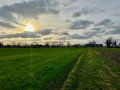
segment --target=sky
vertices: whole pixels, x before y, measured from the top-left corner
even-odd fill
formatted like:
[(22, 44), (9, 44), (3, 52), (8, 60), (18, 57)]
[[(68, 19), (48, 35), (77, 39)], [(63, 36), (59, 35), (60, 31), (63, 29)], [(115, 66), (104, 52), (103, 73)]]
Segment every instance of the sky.
[[(7, 43), (32, 42), (36, 42), (40, 43), (60, 41), (69, 41), (73, 44), (85, 44), (89, 42), (94, 40), (98, 43), (100, 43), (104, 44), (105, 40), (109, 37), (113, 37), (118, 42), (116, 43), (120, 43), (120, 0), (0, 0), (0, 39), (3, 43)], [(25, 29), (26, 25), (30, 25), (29, 24), (33, 26), (34, 28), (34, 32), (26, 32)]]

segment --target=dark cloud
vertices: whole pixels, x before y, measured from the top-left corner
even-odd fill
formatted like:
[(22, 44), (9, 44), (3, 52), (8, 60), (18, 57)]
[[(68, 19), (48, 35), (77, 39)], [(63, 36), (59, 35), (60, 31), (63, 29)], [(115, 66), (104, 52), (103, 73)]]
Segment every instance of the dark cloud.
[(85, 38), (89, 38), (93, 36), (94, 36), (100, 32), (94, 31), (90, 32), (92, 31), (88, 31), (83, 34), (87, 37)]
[(112, 31), (108, 32), (111, 34), (120, 34), (120, 26), (114, 26)]
[(60, 35), (69, 35), (69, 33), (65, 32), (64, 32)]
[(73, 13), (72, 17), (76, 18), (82, 16), (82, 15), (86, 15), (90, 13), (98, 13), (106, 11), (104, 10), (98, 10), (98, 9), (94, 7), (92, 8), (84, 8), (81, 10), (74, 13)]
[(91, 30), (99, 31), (103, 29), (100, 27), (96, 27), (98, 28), (94, 28)]
[(80, 12), (79, 12), (77, 12), (73, 14), (72, 17), (76, 17), (74, 18), (79, 17), (82, 15)]
[(53, 34), (61, 36), (63, 35), (67, 35), (66, 36), (70, 34), (66, 31), (67, 32), (62, 32), (54, 31)]
[(109, 19), (104, 19), (104, 20), (94, 25), (97, 26), (110, 26), (116, 24)]
[(5, 9), (0, 8), (0, 17), (4, 20), (14, 22), (16, 22), (16, 19), (11, 12), (10, 14), (9, 12), (4, 10)]
[(25, 32), (23, 33), (18, 33), (14, 34), (2, 35), (1, 34), (0, 39), (7, 38), (20, 38), (18, 37), (25, 38), (37, 38), (41, 36), (36, 34), (37, 33), (29, 32)]
[(20, 3), (16, 3), (9, 6), (4, 6), (0, 8), (0, 17), (1, 17), (7, 20), (11, 21), (16, 22), (16, 18), (15, 18), (14, 14), (18, 14), (16, 15), (21, 16), (27, 18), (35, 18), (42, 14), (55, 14), (55, 15), (59, 13), (59, 10), (56, 10), (58, 3), (54, 0), (33, 0), (31, 1), (25, 2), (25, 1)]
[(80, 29), (85, 29), (89, 27), (90, 25), (94, 23), (93, 21), (85, 20), (78, 20), (74, 22), (73, 22), (70, 27), (70, 29), (77, 29), (75, 30)]
[(42, 36), (40, 35), (50, 35), (48, 34), (52, 33), (52, 29), (42, 29), (44, 30), (40, 30), (36, 32), (30, 32), (18, 33), (5, 35), (1, 35), (0, 38), (0, 39), (7, 38), (20, 38), (18, 37), (25, 38), (38, 38)]
[(9, 23), (8, 23), (1, 21), (0, 22), (0, 26), (8, 28), (16, 28), (16, 27)]
[(88, 37), (87, 36), (83, 36), (78, 34), (74, 34), (70, 36), (72, 39), (87, 39)]
[[(84, 33), (82, 34), (84, 35), (74, 34), (70, 36), (72, 39), (88, 39), (94, 36), (98, 36), (96, 35), (103, 33), (103, 30), (105, 29), (99, 28), (93, 28), (92, 31), (87, 31)], [(94, 30), (94, 31), (93, 32), (93, 30)]]
[(96, 32), (91, 32), (87, 33), (84, 33), (84, 35), (74, 34), (70, 36), (72, 39), (86, 39), (90, 38), (96, 34)]
[(74, 18), (81, 16), (81, 15), (85, 15), (94, 11), (94, 9), (84, 8), (83, 9), (79, 11), (74, 13), (72, 16), (72, 17), (76, 17)]
[(45, 30), (40, 30), (35, 33), (37, 33), (43, 35), (48, 35), (52, 33), (52, 29), (43, 29)]
[(67, 19), (68, 20), (64, 20), (67, 22), (71, 22), (71, 20)]

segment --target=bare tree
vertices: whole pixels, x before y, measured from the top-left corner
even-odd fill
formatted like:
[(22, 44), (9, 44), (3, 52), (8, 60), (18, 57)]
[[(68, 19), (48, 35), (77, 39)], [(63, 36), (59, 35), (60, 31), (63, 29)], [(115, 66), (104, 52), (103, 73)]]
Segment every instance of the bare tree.
[(3, 47), (3, 43), (1, 41), (0, 44), (0, 48)]
[(49, 42), (46, 42), (44, 46), (46, 47), (50, 47), (50, 46)]
[(95, 47), (96, 42), (94, 40), (90, 42), (89, 43), (90, 47)]
[(112, 44), (114, 48), (115, 46), (116, 48), (117, 42), (116, 40), (112, 40)]
[(64, 44), (61, 40), (59, 43), (60, 48), (61, 47), (65, 45)]
[(106, 39), (105, 43), (108, 48), (110, 48), (112, 44), (113, 38), (114, 37), (110, 37)]
[(67, 47), (70, 47), (71, 45), (70, 41), (67, 42)]

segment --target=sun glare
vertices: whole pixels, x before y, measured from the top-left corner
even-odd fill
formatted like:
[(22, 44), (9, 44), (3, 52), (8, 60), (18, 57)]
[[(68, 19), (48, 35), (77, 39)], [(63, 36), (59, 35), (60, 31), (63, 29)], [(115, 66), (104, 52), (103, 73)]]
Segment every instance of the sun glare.
[(34, 29), (32, 25), (28, 25), (25, 27), (25, 31), (32, 32), (34, 31)]

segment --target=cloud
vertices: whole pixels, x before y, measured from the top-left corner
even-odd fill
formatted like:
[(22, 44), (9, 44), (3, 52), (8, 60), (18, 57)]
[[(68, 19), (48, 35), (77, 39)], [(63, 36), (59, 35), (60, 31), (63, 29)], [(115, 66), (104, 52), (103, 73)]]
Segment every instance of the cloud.
[(78, 20), (74, 22), (73, 22), (70, 27), (70, 29), (77, 29), (75, 30), (80, 29), (85, 29), (89, 27), (90, 25), (94, 23), (93, 21), (85, 20)]
[(62, 31), (62, 32), (59, 30), (54, 30), (52, 33), (52, 34), (60, 36), (69, 36), (70, 35), (67, 30)]
[(95, 27), (97, 28), (93, 28), (92, 30), (99, 31), (103, 28), (100, 27)]
[(109, 19), (104, 19), (104, 20), (94, 25), (97, 26), (110, 26), (116, 24)]
[(72, 20), (69, 19), (65, 20), (65, 22), (72, 22), (70, 21)]
[(0, 8), (0, 17), (2, 17), (4, 19), (14, 22), (14, 23), (18, 21), (16, 21), (16, 16), (21, 16), (25, 18), (35, 18), (42, 14), (53, 14), (57, 15), (59, 12), (60, 11), (56, 9), (58, 4), (55, 0), (34, 0), (26, 2), (25, 1), (20, 3), (16, 3), (8, 6), (9, 5), (4, 6)]
[(69, 33), (65, 32), (63, 32), (62, 35), (69, 35)]
[(62, 36), (58, 39), (61, 40), (70, 40), (72, 39), (68, 36)]
[(87, 36), (83, 36), (78, 34), (74, 34), (70, 36), (72, 39), (87, 39), (88, 37)]
[(77, 3), (78, 0), (60, 0), (60, 3), (61, 7), (68, 8), (72, 5), (76, 3)]
[(70, 36), (72, 39), (86, 39), (90, 38), (96, 34), (96, 32), (91, 32), (87, 33), (84, 33), (84, 35), (74, 34)]
[(79, 12), (77, 12), (73, 14), (73, 15), (71, 16), (75, 18), (80, 16), (83, 15)]
[(87, 8), (83, 8), (83, 9), (79, 11), (74, 13), (72, 16), (72, 17), (76, 18), (82, 15), (85, 15), (94, 11), (95, 10), (91, 10)]
[(110, 34), (120, 34), (120, 26), (114, 26), (112, 31), (110, 31)]
[(98, 13), (106, 11), (104, 10), (98, 10), (97, 8), (93, 7), (91, 8), (84, 8), (74, 13), (73, 13), (72, 17), (75, 18), (79, 17), (83, 15), (86, 15), (90, 13)]
[(37, 33), (43, 35), (48, 35), (52, 33), (52, 29), (43, 29), (45, 30), (40, 30), (35, 33)]
[(37, 33), (29, 32), (25, 32), (23, 33), (18, 33), (14, 34), (2, 35), (1, 34), (0, 39), (7, 38), (20, 38), (18, 37), (25, 38), (37, 38), (41, 36), (36, 34)]
[(113, 16), (118, 16), (119, 18), (120, 14), (119, 12), (115, 12), (114, 14), (113, 12)]
[(101, 27), (97, 27), (90, 29), (95, 31), (93, 32), (97, 31), (95, 32), (102, 33), (106, 33), (105, 29)]
[(7, 38), (20, 38), (18, 37), (23, 38), (38, 38), (42, 36), (40, 35), (45, 35), (43, 36), (48, 35), (51, 33), (52, 33), (52, 29), (42, 29), (44, 30), (40, 30), (36, 32), (30, 32), (18, 33), (5, 35), (1, 35), (0, 38), (0, 39)]
[(48, 38), (42, 38), (45, 40), (51, 40), (53, 38), (49, 37), (50, 38), (46, 37)]
[(8, 28), (17, 28), (11, 24), (6, 22), (0, 21), (0, 26)]
[(100, 35), (103, 34), (104, 30), (103, 28), (94, 28), (90, 30), (87, 30), (87, 31), (82, 34), (84, 35), (74, 34), (69, 36), (73, 39), (89, 39), (93, 37), (93, 36), (97, 36), (99, 33)]

